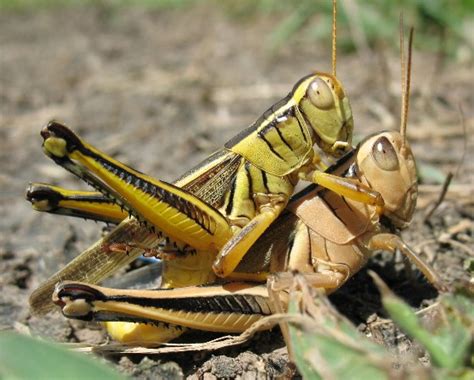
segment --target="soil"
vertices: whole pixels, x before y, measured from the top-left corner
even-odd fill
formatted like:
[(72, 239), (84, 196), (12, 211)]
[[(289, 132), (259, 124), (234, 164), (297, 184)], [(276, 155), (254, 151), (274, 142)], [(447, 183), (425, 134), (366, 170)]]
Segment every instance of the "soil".
[[(330, 71), (330, 42), (317, 44), (298, 34), (277, 51), (269, 51), (265, 42), (278, 20), (264, 15), (245, 21), (231, 18), (219, 10), (204, 4), (177, 10), (129, 8), (110, 9), (106, 6), (67, 8), (32, 11), (3, 11), (0, 15), (0, 106), (1, 218), (0, 255), (0, 329), (25, 330), (60, 341), (99, 342), (105, 338), (99, 326), (65, 320), (57, 313), (40, 319), (30, 316), (27, 297), (37, 285), (101, 236), (102, 228), (99, 224), (33, 212), (23, 197), (29, 181), (40, 181), (72, 188), (86, 188), (42, 154), (39, 130), (50, 119), (61, 120), (106, 152), (142, 171), (166, 180), (172, 180), (205, 157), (253, 121), (270, 105), (285, 95), (299, 78), (314, 69)], [(440, 272), (440, 276), (449, 283), (470, 279), (465, 267), (473, 252), (473, 161), (474, 99), (471, 62), (438, 61), (438, 55), (415, 51), (409, 129), (409, 136), (421, 173), (419, 206), (412, 225), (401, 236)], [(133, 356), (110, 359), (120, 370), (137, 378), (249, 378), (289, 376), (288, 359), (279, 331), (275, 331), (263, 333), (244, 345), (210, 353), (165, 355), (147, 358)], [(399, 61), (396, 52), (376, 50), (369, 55), (338, 55), (338, 74), (352, 103), (357, 138), (384, 129), (397, 129), (400, 92)], [(331, 298), (338, 309), (365, 332), (373, 331), (370, 326), (385, 316), (378, 294), (365, 268)], [(437, 293), (417, 272), (409, 274), (398, 256), (378, 255), (369, 265), (404, 299), (419, 310), (436, 301)], [(427, 363), (418, 346), (392, 327), (375, 336), (397, 355), (415, 355)], [(423, 219), (439, 195), (443, 177), (450, 171), (457, 172), (445, 199), (427, 222)], [(459, 120), (458, 104), (464, 109), (466, 134)], [(458, 170), (464, 151), (467, 155)]]

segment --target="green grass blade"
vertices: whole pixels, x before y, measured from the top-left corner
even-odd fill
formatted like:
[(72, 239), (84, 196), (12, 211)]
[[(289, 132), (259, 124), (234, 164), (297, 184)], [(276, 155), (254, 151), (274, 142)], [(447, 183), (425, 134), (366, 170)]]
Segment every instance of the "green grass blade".
[(75, 352), (70, 351), (58, 345), (11, 332), (0, 332), (0, 379), (4, 380), (25, 379), (66, 379), (71, 380), (78, 379), (124, 380), (125, 378), (111, 368), (91, 357)]
[(466, 290), (452, 294), (444, 294), (440, 300), (439, 309), (442, 316), (440, 326), (434, 331), (429, 331), (423, 327), (415, 312), (386, 286), (378, 276), (372, 274), (382, 296), (383, 305), (395, 323), (407, 334), (422, 344), (429, 353), (435, 366), (448, 369), (459, 369), (468, 364), (471, 349), (474, 345), (474, 308), (473, 295)]
[(289, 329), (292, 348), (298, 370), (305, 379), (323, 379), (327, 378), (342, 379), (348, 378), (357, 380), (378, 379), (390, 379), (390, 366), (391, 360), (387, 352), (381, 347), (362, 336), (352, 324), (336, 312), (328, 303), (327, 299), (316, 299), (315, 304), (318, 315), (309, 317), (302, 314), (298, 311), (298, 302), (294, 296), (289, 305), (289, 314), (302, 317), (302, 323), (289, 323)]

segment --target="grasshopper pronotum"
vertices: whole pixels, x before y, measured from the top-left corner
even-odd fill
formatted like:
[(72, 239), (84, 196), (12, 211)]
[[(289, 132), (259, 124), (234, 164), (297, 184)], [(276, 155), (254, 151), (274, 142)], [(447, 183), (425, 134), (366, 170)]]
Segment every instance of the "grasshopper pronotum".
[[(160, 249), (178, 257), (192, 248), (207, 252), (212, 258), (214, 273), (222, 277), (229, 277), (251, 246), (285, 207), (300, 177), (332, 187), (333, 178), (317, 174), (319, 169), (326, 169), (325, 159), (341, 155), (350, 146), (353, 124), (351, 108), (341, 85), (334, 75), (316, 72), (301, 79), (287, 97), (271, 107), (250, 127), (227, 143), (225, 148), (211, 156), (173, 184), (157, 180), (136, 171), (102, 153), (82, 140), (66, 127), (56, 122), (49, 123), (42, 131), (44, 152), (57, 163), (106, 194), (106, 198), (93, 193), (68, 192), (70, 203), (57, 199), (58, 190), (45, 185), (32, 184), (26, 195), (37, 210), (48, 211), (56, 200), (63, 205), (54, 211), (87, 216), (94, 215), (110, 221), (110, 212), (116, 217), (121, 206), (146, 226), (140, 226), (134, 218), (124, 222), (108, 237), (84, 253), (80, 258), (54, 276), (33, 293), (30, 299), (33, 311), (42, 312), (49, 308), (49, 297), (56, 281), (66, 279), (97, 282), (118, 265), (132, 260), (143, 248), (153, 247), (164, 235), (173, 240)], [(124, 245), (127, 251), (111, 259), (108, 252)], [(369, 191), (365, 200), (376, 203), (381, 200)], [(94, 211), (84, 206), (91, 199)], [(117, 205), (105, 202), (110, 197)]]
[[(289, 271), (296, 270), (302, 273), (310, 285), (332, 292), (337, 289), (364, 265), (375, 249), (382, 249), (394, 252), (398, 249), (417, 266), (431, 283), (439, 289), (443, 289), (444, 285), (435, 272), (416, 255), (393, 231), (405, 228), (411, 220), (416, 205), (417, 183), (414, 158), (406, 138), (406, 130), (411, 60), (412, 30), (410, 36), (408, 62), (402, 71), (403, 77), (402, 119), (400, 132), (383, 132), (367, 138), (353, 151), (347, 154), (327, 170), (333, 175), (356, 186), (367, 185), (374, 191), (380, 194), (384, 202), (381, 213), (377, 205), (369, 205), (337, 195), (320, 187), (311, 186), (293, 197), (285, 212), (268, 228), (236, 268), (244, 280), (247, 273), (252, 280), (257, 273), (278, 273), (280, 288), (287, 278), (292, 279)], [(275, 306), (268, 294), (267, 286), (241, 281), (222, 285), (216, 284), (207, 286), (160, 290), (128, 290), (104, 288), (76, 282), (67, 282), (59, 284), (54, 294), (54, 300), (61, 308), (65, 316), (84, 320), (145, 322), (153, 324), (165, 323), (210, 331), (229, 332), (241, 332), (263, 317), (275, 312)], [(153, 334), (139, 337), (135, 332), (129, 336), (117, 334), (122, 340), (139, 344), (154, 344)], [(151, 332), (153, 328), (145, 325), (144, 331)]]

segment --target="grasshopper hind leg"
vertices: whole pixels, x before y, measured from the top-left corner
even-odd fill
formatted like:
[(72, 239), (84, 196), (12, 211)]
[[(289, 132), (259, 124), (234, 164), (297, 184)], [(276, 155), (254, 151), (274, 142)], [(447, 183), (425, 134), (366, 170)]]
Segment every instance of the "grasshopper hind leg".
[(198, 249), (214, 249), (222, 247), (231, 236), (232, 232), (225, 217), (215, 208), (189, 192), (172, 184), (150, 177), (112, 158), (81, 139), (67, 127), (57, 122), (51, 122), (40, 132), (44, 140), (43, 147), (46, 154), (53, 159), (56, 163), (77, 175), (124, 206), (127, 211), (146, 223), (152, 228), (156, 228), (177, 241), (182, 241)]
[[(174, 259), (169, 261), (166, 260), (162, 262), (163, 268), (162, 282), (160, 288), (164, 289), (168, 289), (199, 285), (209, 283), (215, 280), (215, 275), (211, 268), (212, 262), (215, 256), (208, 252), (194, 252)], [(103, 323), (110, 337), (117, 341), (127, 345), (154, 346), (176, 339), (189, 329), (183, 326), (166, 323), (151, 324), (120, 321), (119, 322), (109, 321)]]
[(37, 211), (82, 218), (103, 222), (110, 224), (118, 224), (128, 216), (128, 213), (119, 205), (99, 192), (89, 191), (70, 190), (44, 183), (30, 183), (26, 192), (26, 199), (31, 203), (33, 208)]
[(152, 324), (157, 323), (167, 323), (206, 331), (230, 333), (243, 332), (254, 323), (273, 312), (265, 285), (258, 285), (246, 283), (231, 283), (223, 285), (204, 286), (170, 289), (144, 290), (114, 289), (88, 285), (83, 283), (73, 282), (66, 282), (59, 285), (56, 289), (53, 296), (53, 302), (60, 306), (64, 316), (71, 318), (98, 322), (113, 321), (144, 322)]
[(135, 346), (142, 346), (146, 347), (153, 346), (168, 342), (177, 338), (187, 331), (187, 328), (168, 324), (158, 324), (160, 325), (142, 323), (126, 322), (104, 322), (104, 325), (107, 330), (107, 332), (112, 339), (126, 345)]

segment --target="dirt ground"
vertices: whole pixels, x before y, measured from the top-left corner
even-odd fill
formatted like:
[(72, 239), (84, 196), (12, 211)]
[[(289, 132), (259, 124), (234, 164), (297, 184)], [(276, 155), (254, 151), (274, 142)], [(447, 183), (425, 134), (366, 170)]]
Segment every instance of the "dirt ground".
[[(112, 10), (103, 7), (47, 10), (32, 12), (1, 12), (0, 17), (0, 137), (1, 187), (0, 212), (0, 329), (23, 329), (26, 325), (32, 332), (61, 341), (97, 342), (105, 338), (99, 327), (66, 320), (57, 313), (41, 319), (29, 316), (28, 296), (39, 283), (100, 237), (103, 227), (95, 223), (42, 214), (33, 211), (24, 199), (25, 189), (29, 181), (41, 181), (72, 188), (86, 188), (42, 154), (39, 131), (46, 122), (54, 118), (63, 121), (98, 147), (135, 168), (166, 180), (173, 180), (253, 121), (271, 104), (285, 95), (299, 78), (312, 70), (330, 70), (330, 43), (317, 45), (297, 35), (278, 51), (270, 52), (265, 45), (265, 37), (272, 32), (276, 20), (263, 16), (248, 22), (235, 20), (208, 6), (203, 5), (185, 9), (160, 11), (135, 8)], [(474, 94), (472, 62), (447, 61), (438, 66), (436, 55), (415, 51), (409, 136), (422, 176), (418, 209), (413, 224), (402, 235), (449, 282), (470, 279), (464, 265), (473, 257), (474, 172), (473, 165)], [(144, 379), (159, 376), (181, 378), (277, 377), (285, 374), (287, 359), (279, 331), (261, 334), (246, 345), (211, 353), (171, 355), (150, 358), (134, 357), (111, 358), (125, 373)], [(338, 55), (338, 74), (352, 102), (357, 137), (398, 126), (399, 64), (396, 52), (378, 51), (370, 55)], [(378, 293), (364, 269), (331, 298), (334, 304), (365, 333), (373, 332), (370, 326), (384, 316)], [(438, 294), (418, 275), (408, 276), (400, 259), (381, 254), (369, 265), (401, 296), (413, 306), (420, 309), (434, 302)], [(426, 363), (424, 353), (398, 330), (391, 328), (375, 337), (398, 355), (415, 357)], [(444, 201), (427, 223), (423, 216), (439, 195), (443, 175), (456, 170), (467, 138), (467, 153)], [(459, 103), (464, 111), (467, 134), (463, 133), (458, 110)]]

